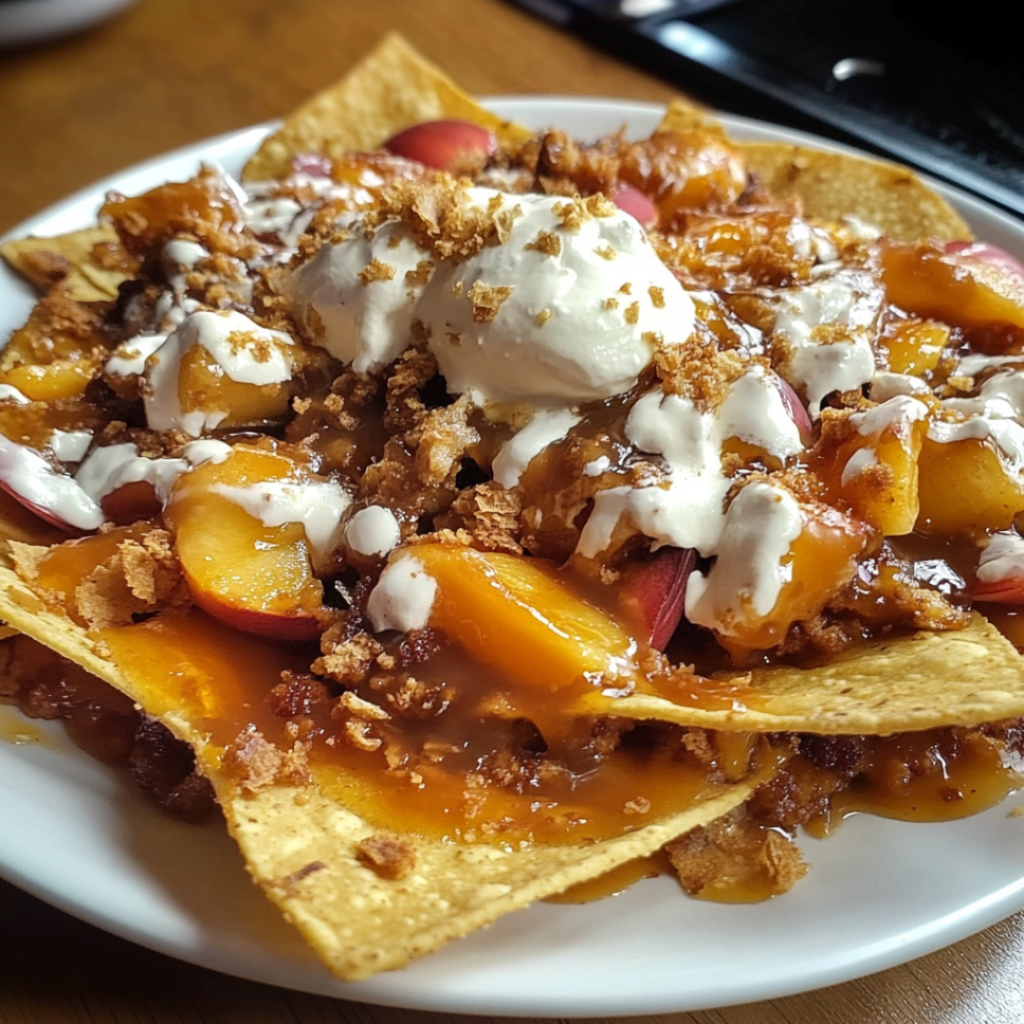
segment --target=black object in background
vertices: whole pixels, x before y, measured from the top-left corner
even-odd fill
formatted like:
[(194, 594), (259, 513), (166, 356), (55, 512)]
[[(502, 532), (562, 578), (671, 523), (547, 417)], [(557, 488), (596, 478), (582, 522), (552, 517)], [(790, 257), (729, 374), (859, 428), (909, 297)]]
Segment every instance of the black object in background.
[(674, 83), (710, 105), (830, 136), (913, 166), (1024, 215), (1024, 62), (1020, 58), (1019, 32), (999, 20), (992, 0), (980, 0), (975, 6), (927, 4), (913, 0), (511, 0), (567, 30)]

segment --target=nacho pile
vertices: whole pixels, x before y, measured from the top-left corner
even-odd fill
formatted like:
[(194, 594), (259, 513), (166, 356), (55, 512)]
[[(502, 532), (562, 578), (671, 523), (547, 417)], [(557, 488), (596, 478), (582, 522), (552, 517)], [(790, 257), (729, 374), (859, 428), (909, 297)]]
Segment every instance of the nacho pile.
[(109, 196), (96, 229), (6, 245), (2, 254), (45, 293), (0, 359), (0, 616), (17, 634), (4, 639), (0, 699), (68, 722), (92, 750), (130, 769), (170, 812), (197, 819), (214, 796), (255, 880), (341, 979), (399, 968), (506, 913), (658, 854), (692, 896), (743, 901), (784, 893), (807, 869), (788, 837), (801, 825), (825, 833), (852, 809), (925, 820), (970, 813), (996, 802), (1022, 782), (1008, 766), (1024, 745), (1024, 664), (1013, 641), (1015, 607), (1024, 601), (1024, 543), (1015, 526), (1024, 508), (1024, 271), (1010, 255), (973, 241), (959, 215), (913, 176), (875, 161), (730, 140), (706, 113), (680, 100), (651, 139), (578, 142), (556, 128), (536, 134), (492, 116), (394, 36), (336, 86), (302, 106), (251, 158), (240, 185), (211, 168), (138, 197)]

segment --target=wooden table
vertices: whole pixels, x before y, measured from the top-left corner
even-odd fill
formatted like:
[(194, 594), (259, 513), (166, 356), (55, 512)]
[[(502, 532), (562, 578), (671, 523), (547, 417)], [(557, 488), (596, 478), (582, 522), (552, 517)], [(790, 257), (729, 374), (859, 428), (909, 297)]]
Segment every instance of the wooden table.
[[(409, 39), (475, 94), (544, 92), (665, 100), (673, 90), (653, 78), (617, 63), (495, 0), (240, 0), (219, 4), (201, 0), (143, 0), (123, 16), (76, 38), (0, 56), (0, 232), (77, 188), (139, 160), (208, 136), (278, 116), (339, 76), (389, 28), (400, 27)], [(341, 1021), (362, 1024), (427, 1024), (441, 1015), (384, 1009), (271, 989), (185, 965), (111, 937), (0, 883), (0, 1020), (6, 1024), (217, 1022)], [(1024, 912), (954, 947), (876, 976), (815, 993), (742, 1007), (657, 1018), (664, 1021), (710, 1024), (973, 1024), (1024, 1021)]]

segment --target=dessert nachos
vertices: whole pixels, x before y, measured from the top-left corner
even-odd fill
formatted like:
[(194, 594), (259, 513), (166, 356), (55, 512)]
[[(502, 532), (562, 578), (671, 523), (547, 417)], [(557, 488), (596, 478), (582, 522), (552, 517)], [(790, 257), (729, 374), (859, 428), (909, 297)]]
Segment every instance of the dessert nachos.
[(255, 880), (342, 979), (399, 967), (506, 912), (595, 880), (671, 870), (691, 896), (742, 902), (785, 893), (807, 870), (792, 837), (799, 826), (823, 836), (852, 810), (928, 820), (987, 808), (1020, 785), (1024, 673), (1015, 608), (1024, 602), (1024, 426), (1019, 395), (1024, 347), (1024, 270), (1010, 255), (974, 240), (956, 212), (906, 171), (858, 158), (731, 141), (705, 114), (679, 101), (650, 138), (577, 141), (555, 127), (537, 134), (495, 118), (393, 36), (334, 89), (309, 102), (263, 143), (237, 183), (214, 166), (136, 197), (110, 194), (89, 233), (6, 244), (2, 253), (45, 292), (0, 355), (0, 489), (5, 565), (0, 570), (0, 614), (18, 634), (4, 640), (0, 697), (33, 714), (64, 718), (83, 745), (130, 772), (171, 813), (198, 820), (218, 804)]

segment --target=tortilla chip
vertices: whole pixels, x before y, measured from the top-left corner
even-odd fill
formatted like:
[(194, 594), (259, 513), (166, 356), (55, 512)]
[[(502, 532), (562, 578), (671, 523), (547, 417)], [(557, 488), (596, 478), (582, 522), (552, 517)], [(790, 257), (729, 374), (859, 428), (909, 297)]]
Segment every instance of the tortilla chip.
[(823, 734), (886, 734), (952, 726), (970, 726), (1024, 715), (1024, 658), (983, 616), (974, 612), (970, 626), (962, 631), (937, 633), (921, 631), (902, 636), (864, 640), (813, 669), (782, 666), (756, 669), (744, 680), (738, 705), (727, 709), (685, 708), (656, 695), (638, 694), (615, 700), (594, 692), (581, 702), (580, 713), (609, 714), (715, 729), (762, 732), (793, 731)]
[[(69, 298), (84, 302), (112, 300), (117, 298), (119, 285), (130, 277), (130, 267), (113, 265), (122, 262), (115, 257), (121, 245), (114, 230), (109, 224), (48, 238), (32, 237), (10, 241), (0, 245), (0, 253), (14, 269), (30, 280), (40, 291), (45, 292), (56, 284), (62, 284)], [(115, 258), (99, 261), (97, 246), (113, 247), (108, 251)]]
[(745, 156), (748, 168), (776, 198), (795, 196), (801, 198), (806, 216), (827, 220), (839, 220), (845, 216), (854, 216), (893, 238), (909, 241), (931, 237), (946, 241), (973, 238), (969, 226), (950, 204), (926, 185), (911, 170), (877, 160), (845, 154), (816, 151), (789, 144), (766, 142), (744, 142), (739, 145)]
[[(334, 974), (345, 980), (358, 980), (384, 970), (396, 969), (512, 911), (660, 849), (665, 843), (730, 811), (751, 796), (753, 784), (710, 786), (692, 807), (614, 839), (593, 843), (508, 849), (481, 844), (466, 845), (408, 835), (389, 840), (407, 853), (407, 870), (389, 875), (385, 865), (369, 866), (365, 848), (381, 831), (310, 786), (271, 785), (246, 794), (237, 780), (219, 767), (220, 751), (208, 747), (200, 723), (192, 723), (178, 711), (168, 711), (160, 721), (197, 751), (199, 765), (212, 783), (231, 832), (240, 847), (252, 877), (310, 943)], [(155, 711), (152, 701), (119, 666), (103, 657), (86, 632), (61, 615), (47, 610), (10, 569), (0, 568), (0, 618)]]
[(521, 142), (532, 137), (532, 133), (485, 110), (451, 81), (441, 70), (423, 58), (397, 34), (388, 34), (378, 47), (336, 84), (322, 92), (293, 112), (278, 131), (268, 137), (243, 169), (242, 180), (265, 180), (287, 177), (291, 171), (291, 158), (302, 153), (320, 153), (336, 159), (347, 153), (377, 149), (394, 134), (407, 127), (432, 120), (457, 119), (471, 122), (492, 131), (503, 144)]
[(700, 129), (723, 130), (709, 110), (685, 97), (674, 97), (669, 103), (655, 132), (679, 132), (684, 133)]
[(298, 792), (283, 788), (268, 789), (248, 799), (233, 795), (225, 802), (221, 786), (214, 777), (232, 831), (257, 882), (301, 932), (335, 974), (347, 980), (358, 980), (382, 970), (396, 969), (510, 912), (655, 851), (672, 839), (713, 820), (747, 800), (752, 788), (746, 784), (724, 787), (714, 798), (621, 837), (590, 845), (538, 846), (509, 850), (483, 845), (464, 845), (414, 838), (415, 870), (398, 881), (385, 880), (358, 859), (357, 845), (378, 830), (317, 793), (301, 808), (293, 801)]

